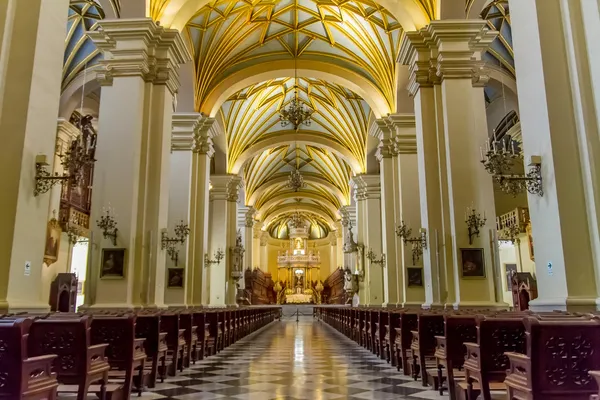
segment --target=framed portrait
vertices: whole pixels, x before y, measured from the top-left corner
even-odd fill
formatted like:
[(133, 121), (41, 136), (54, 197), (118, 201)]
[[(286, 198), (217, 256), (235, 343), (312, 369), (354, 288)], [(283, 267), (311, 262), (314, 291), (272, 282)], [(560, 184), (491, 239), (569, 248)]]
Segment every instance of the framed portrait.
[(60, 247), (62, 229), (57, 219), (53, 218), (48, 222), (44, 254), (44, 262), (48, 267), (52, 264), (57, 261)]
[(485, 278), (484, 250), (481, 248), (461, 248), (461, 274), (462, 278)]
[(124, 278), (125, 274), (125, 258), (126, 248), (104, 248), (102, 251), (101, 263), (100, 278), (103, 279), (120, 279)]
[(526, 226), (526, 230), (528, 241), (528, 243), (530, 258), (533, 261), (535, 261), (534, 250), (534, 245), (532, 233), (531, 223), (530, 223)]
[(511, 283), (512, 274), (517, 272), (517, 264), (511, 263), (506, 263), (508, 264), (504, 264), (505, 268), (506, 280), (506, 285), (507, 291), (511, 291), (512, 281)]
[(167, 288), (183, 288), (184, 286), (184, 268), (168, 268), (167, 272), (168, 274)]
[(422, 287), (423, 285), (423, 281), (422, 268), (414, 267), (408, 267), (407, 269), (407, 273), (408, 287)]

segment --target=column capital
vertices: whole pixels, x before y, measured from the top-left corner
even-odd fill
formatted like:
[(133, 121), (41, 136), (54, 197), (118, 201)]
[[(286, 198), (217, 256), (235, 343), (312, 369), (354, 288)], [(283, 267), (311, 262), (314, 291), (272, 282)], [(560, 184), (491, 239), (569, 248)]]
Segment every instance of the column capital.
[(172, 117), (171, 151), (190, 151), (193, 149), (194, 141), (194, 128), (200, 121), (204, 117), (199, 113), (174, 113)]
[(101, 68), (98, 73), (98, 79), (101, 85), (110, 86), (115, 77), (125, 77), (138, 76), (146, 81), (159, 85), (166, 85), (174, 96), (180, 85), (178, 69), (180, 65), (192, 60), (191, 56), (178, 29), (166, 29), (147, 17), (140, 19), (100, 20), (87, 35), (103, 53), (104, 59), (99, 62)]
[(256, 222), (253, 226), (253, 238), (258, 239), (260, 238), (262, 230), (262, 228), (261, 224), (256, 221)]
[(241, 182), (241, 178), (239, 176), (231, 174), (227, 174), (225, 175), (211, 175), (210, 180), (212, 187), (210, 194), (211, 200), (226, 200), (232, 202), (237, 202), (238, 198), (238, 194)]
[(72, 140), (74, 140), (80, 135), (80, 130), (73, 124), (67, 120), (63, 118), (58, 118), (57, 123), (57, 130), (56, 139), (55, 154), (64, 154), (68, 148)]
[(245, 214), (245, 227), (250, 228), (252, 228), (255, 224), (254, 215), (256, 214), (256, 210), (253, 206), (249, 206)]
[[(416, 154), (416, 119), (414, 114), (392, 114), (385, 117), (375, 120), (375, 124), (377, 133), (371, 136), (376, 136), (385, 143), (380, 143), (380, 147), (384, 146), (393, 147), (391, 150), (394, 156), (400, 154)], [(389, 137), (389, 143), (383, 140)], [(383, 154), (381, 155), (385, 158)]]
[(381, 192), (380, 175), (373, 175), (361, 174), (356, 176), (351, 179), (351, 184), (355, 187), (356, 193), (356, 197), (358, 201), (362, 200), (371, 199), (377, 199), (381, 198)]
[(483, 86), (489, 79), (481, 55), (489, 46), (497, 36), (498, 32), (490, 31), (487, 26), (487, 22), (482, 20), (442, 20), (433, 22), (418, 31), (406, 32), (399, 55), (399, 62), (409, 66), (410, 75), (409, 80), (409, 93), (414, 96), (421, 87), (428, 87), (445, 79), (472, 79), (475, 86)]
[(268, 232), (264, 231), (261, 231), (260, 238), (260, 246), (266, 246), (268, 242), (269, 236), (270, 236)]

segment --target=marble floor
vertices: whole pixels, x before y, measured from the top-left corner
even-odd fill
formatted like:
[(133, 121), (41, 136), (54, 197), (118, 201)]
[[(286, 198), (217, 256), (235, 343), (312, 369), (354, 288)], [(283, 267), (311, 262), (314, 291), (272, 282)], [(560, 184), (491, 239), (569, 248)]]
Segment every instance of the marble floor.
[(176, 377), (168, 379), (154, 389), (143, 394), (142, 399), (249, 399), (253, 400), (290, 399), (322, 400), (329, 399), (373, 399), (377, 400), (400, 399), (448, 399), (448, 396), (439, 396), (435, 391), (422, 387), (420, 382), (415, 382), (399, 373), (387, 363), (379, 359), (330, 327), (309, 317), (301, 317), (298, 323), (294, 317), (275, 322), (214, 356), (200, 362)]

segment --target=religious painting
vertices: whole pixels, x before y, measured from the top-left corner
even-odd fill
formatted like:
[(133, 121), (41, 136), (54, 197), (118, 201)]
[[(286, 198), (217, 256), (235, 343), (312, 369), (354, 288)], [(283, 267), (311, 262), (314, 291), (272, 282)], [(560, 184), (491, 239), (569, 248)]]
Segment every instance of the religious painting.
[(422, 287), (423, 283), (422, 268), (407, 267), (407, 273), (408, 287)]
[(117, 279), (124, 278), (125, 274), (125, 256), (126, 248), (102, 248), (101, 266), (100, 277), (102, 279)]
[(461, 248), (461, 258), (462, 262), (461, 269), (461, 276), (464, 278), (485, 278), (484, 252), (482, 248)]
[(183, 288), (184, 286), (184, 268), (168, 268), (168, 278), (167, 287), (170, 288)]
[(507, 291), (511, 291), (512, 283), (512, 275), (517, 272), (517, 264), (511, 264), (504, 264), (505, 268), (506, 278), (506, 285)]
[(46, 240), (44, 254), (44, 262), (48, 267), (52, 264), (57, 261), (59, 252), (61, 237), (62, 230), (60, 224), (56, 218), (52, 218), (48, 223), (47, 228)]
[(535, 261), (534, 252), (534, 245), (532, 233), (531, 223), (529, 223), (526, 227), (526, 231), (528, 239), (529, 251), (531, 261)]

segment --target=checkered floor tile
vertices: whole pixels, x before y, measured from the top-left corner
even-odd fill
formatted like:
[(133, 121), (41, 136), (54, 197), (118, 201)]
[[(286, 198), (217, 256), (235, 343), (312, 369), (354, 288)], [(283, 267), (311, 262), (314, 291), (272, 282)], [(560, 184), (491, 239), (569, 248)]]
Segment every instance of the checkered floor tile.
[(309, 317), (301, 317), (299, 323), (292, 319), (276, 322), (230, 347), (218, 354), (200, 362), (176, 377), (167, 379), (151, 391), (145, 392), (141, 399), (176, 399), (180, 400), (245, 399), (257, 400), (286, 399), (295, 400), (364, 399), (382, 400), (395, 399), (448, 399), (448, 396), (439, 396), (434, 390), (426, 389), (399, 373), (387, 363), (374, 356), (328, 326)]

